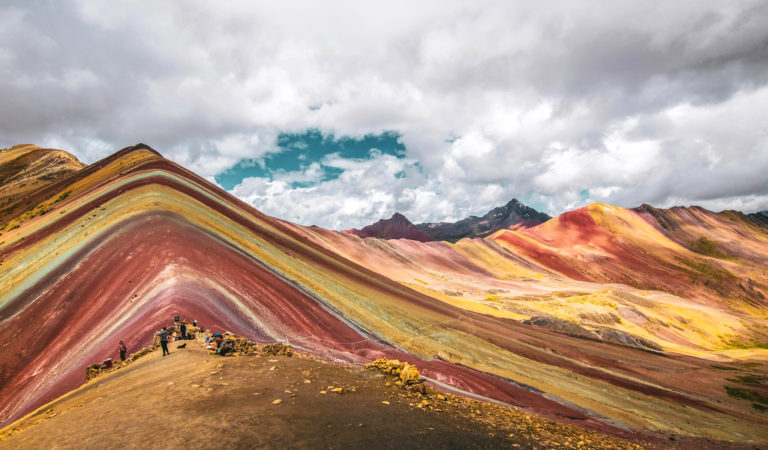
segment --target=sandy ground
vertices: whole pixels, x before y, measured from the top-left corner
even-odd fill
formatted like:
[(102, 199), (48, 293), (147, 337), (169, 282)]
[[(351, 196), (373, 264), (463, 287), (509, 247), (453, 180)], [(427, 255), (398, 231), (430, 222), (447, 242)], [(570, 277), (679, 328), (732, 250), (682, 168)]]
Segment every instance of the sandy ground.
[[(507, 448), (524, 447), (609, 448), (634, 447), (629, 443), (571, 426), (553, 423), (537, 417), (494, 405), (449, 396), (444, 400), (432, 398), (430, 408), (418, 408), (421, 398), (392, 386), (390, 378), (370, 370), (338, 366), (300, 357), (266, 357), (262, 356), (224, 357), (208, 354), (197, 342), (189, 341), (186, 349), (176, 350), (177, 343), (171, 343), (172, 354), (164, 358), (156, 351), (121, 370), (101, 376), (0, 431), (0, 449), (39, 448), (365, 448)], [(342, 387), (340, 395), (330, 389)]]

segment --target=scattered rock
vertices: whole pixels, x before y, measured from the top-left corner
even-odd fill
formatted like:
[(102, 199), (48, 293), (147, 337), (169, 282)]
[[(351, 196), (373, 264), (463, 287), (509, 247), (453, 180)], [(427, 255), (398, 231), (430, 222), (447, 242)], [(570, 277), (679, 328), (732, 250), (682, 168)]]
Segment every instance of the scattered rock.
[(417, 383), (419, 384), (415, 384), (408, 386), (407, 385), (407, 390), (412, 393), (414, 393), (422, 395), (426, 395), (427, 391), (426, 386), (422, 383)]

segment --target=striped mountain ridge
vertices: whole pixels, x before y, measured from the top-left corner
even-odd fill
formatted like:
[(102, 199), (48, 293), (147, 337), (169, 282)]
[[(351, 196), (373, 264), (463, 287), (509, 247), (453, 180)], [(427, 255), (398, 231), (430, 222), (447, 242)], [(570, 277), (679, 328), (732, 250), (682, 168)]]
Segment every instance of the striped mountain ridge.
[(259, 341), (284, 341), (316, 357), (346, 364), (359, 364), (381, 357), (414, 362), (429, 381), (460, 393), (501, 402), (556, 420), (611, 433), (675, 434), (707, 439), (753, 442), (768, 441), (768, 420), (757, 402), (728, 394), (744, 388), (757, 400), (768, 394), (762, 382), (745, 387), (731, 380), (762, 380), (768, 360), (766, 318), (768, 230), (749, 216), (700, 210), (632, 210), (597, 204), (567, 213), (530, 228), (500, 230), (485, 238), (463, 239), (455, 243), (378, 239), (293, 224), (267, 216), (144, 145), (136, 145), (29, 192), (20, 206), (0, 217), (0, 423), (5, 425), (82, 384), (85, 366), (115, 354), (115, 342), (124, 339), (131, 349), (150, 344), (154, 331), (176, 315)]

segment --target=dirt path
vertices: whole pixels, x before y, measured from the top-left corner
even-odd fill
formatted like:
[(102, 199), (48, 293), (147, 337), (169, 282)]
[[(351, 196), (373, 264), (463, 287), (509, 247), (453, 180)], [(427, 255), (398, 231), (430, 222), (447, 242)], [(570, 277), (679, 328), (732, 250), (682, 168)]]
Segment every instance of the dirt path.
[[(171, 344), (172, 354), (166, 357), (154, 352), (124, 369), (102, 376), (17, 422), (0, 433), (0, 448), (89, 448), (93, 447), (156, 448), (297, 448), (403, 448), (498, 448), (555, 446), (554, 442), (573, 447), (628, 447), (628, 443), (570, 426), (558, 424), (505, 408), (467, 400), (441, 400), (424, 410), (418, 407), (419, 398), (388, 385), (389, 378), (369, 370), (342, 367), (297, 357), (222, 357), (210, 355), (191, 340), (186, 349), (176, 350), (176, 343)], [(331, 389), (343, 388), (341, 395)]]

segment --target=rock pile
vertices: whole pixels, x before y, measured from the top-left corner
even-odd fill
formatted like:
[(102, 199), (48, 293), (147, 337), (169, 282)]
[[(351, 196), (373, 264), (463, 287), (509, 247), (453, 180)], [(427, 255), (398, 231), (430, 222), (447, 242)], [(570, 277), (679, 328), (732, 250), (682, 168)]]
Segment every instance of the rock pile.
[(366, 364), (366, 368), (372, 369), (376, 369), (386, 374), (394, 375), (399, 379), (394, 383), (399, 386), (405, 386), (423, 383), (418, 370), (415, 366), (408, 363), (397, 360), (390, 360), (382, 358), (383, 359), (378, 359)]
[(260, 352), (263, 356), (286, 356), (290, 357), (294, 354), (290, 345), (283, 343), (276, 342), (276, 343), (267, 344), (261, 347)]

